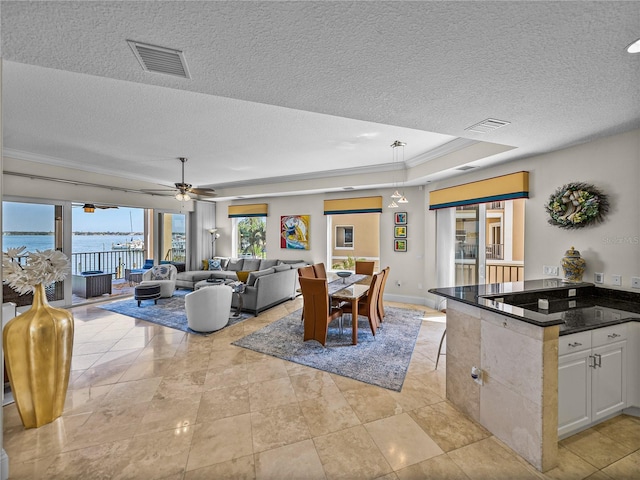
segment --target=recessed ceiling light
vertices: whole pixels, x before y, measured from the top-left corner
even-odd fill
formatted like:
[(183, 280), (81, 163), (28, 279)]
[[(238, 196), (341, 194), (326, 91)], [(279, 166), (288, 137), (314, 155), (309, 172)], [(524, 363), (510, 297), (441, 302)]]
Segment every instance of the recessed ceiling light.
[(638, 39), (629, 45), (627, 47), (627, 52), (630, 53), (640, 53), (640, 38)]

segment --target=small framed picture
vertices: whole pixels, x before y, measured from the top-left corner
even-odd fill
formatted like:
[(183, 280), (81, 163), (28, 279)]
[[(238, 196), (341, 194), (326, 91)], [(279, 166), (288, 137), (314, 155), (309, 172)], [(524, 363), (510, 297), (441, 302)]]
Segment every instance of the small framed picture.
[(397, 238), (407, 238), (407, 226), (395, 226), (394, 229), (394, 237)]
[(407, 240), (401, 239), (395, 239), (394, 244), (394, 251), (399, 252), (406, 252), (407, 250)]
[(395, 215), (395, 225), (406, 225), (407, 223), (407, 212), (396, 212)]

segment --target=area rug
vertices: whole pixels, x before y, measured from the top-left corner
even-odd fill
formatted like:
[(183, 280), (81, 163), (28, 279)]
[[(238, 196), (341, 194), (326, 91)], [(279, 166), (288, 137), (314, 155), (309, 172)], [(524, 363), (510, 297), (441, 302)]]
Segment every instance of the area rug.
[[(185, 308), (185, 302), (184, 297), (191, 291), (185, 290), (176, 290), (174, 294), (171, 298), (159, 298), (156, 305), (150, 300), (144, 300), (139, 308), (137, 302), (132, 298), (127, 299), (100, 305), (97, 307), (135, 318), (193, 334), (204, 335), (208, 335), (216, 332), (199, 332), (192, 330), (188, 327)], [(251, 315), (243, 312), (239, 318), (230, 318), (229, 322), (225, 328), (236, 324), (251, 317)]]
[(358, 316), (358, 346), (351, 345), (351, 317), (348, 313), (343, 316), (345, 325), (341, 336), (336, 320), (331, 323), (328, 334), (326, 348), (314, 340), (303, 342), (303, 327), (300, 310), (238, 340), (232, 344), (238, 346), (286, 360), (396, 391), (401, 391), (402, 387), (422, 321), (423, 312), (399, 308), (385, 307), (386, 316), (382, 327), (374, 339), (366, 317)]

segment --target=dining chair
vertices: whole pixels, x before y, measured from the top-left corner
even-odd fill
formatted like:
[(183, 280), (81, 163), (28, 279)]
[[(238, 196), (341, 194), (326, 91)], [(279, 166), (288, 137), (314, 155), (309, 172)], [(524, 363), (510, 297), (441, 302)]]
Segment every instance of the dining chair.
[[(313, 265), (309, 265), (307, 266), (298, 268), (298, 272), (299, 278), (316, 278), (315, 270)], [(304, 308), (301, 315), (301, 324), (304, 320)]]
[(386, 314), (384, 307), (383, 297), (386, 284), (390, 269), (388, 265), (386, 268), (382, 270), (383, 277), (380, 286), (378, 297), (378, 316), (380, 323), (382, 323)]
[(340, 330), (342, 333), (342, 320), (343, 310), (338, 308), (332, 308), (329, 303), (328, 286), (326, 279), (317, 278), (299, 277), (304, 303), (303, 309), (304, 317), (304, 341), (315, 340), (325, 346), (327, 337), (328, 327), (331, 321), (338, 319), (340, 322)]
[(374, 271), (375, 261), (355, 261), (355, 274), (373, 275)]
[[(378, 315), (378, 297), (383, 276), (383, 272), (373, 275), (370, 285), (368, 293), (364, 302), (358, 302), (358, 316), (365, 316), (368, 318), (370, 327), (373, 335), (375, 336), (380, 323)], [(343, 312), (352, 314), (352, 305), (346, 302), (341, 308)]]
[(325, 267), (324, 263), (318, 263), (313, 265), (313, 269), (315, 273), (315, 277), (318, 278), (322, 278), (327, 279), (327, 276)]

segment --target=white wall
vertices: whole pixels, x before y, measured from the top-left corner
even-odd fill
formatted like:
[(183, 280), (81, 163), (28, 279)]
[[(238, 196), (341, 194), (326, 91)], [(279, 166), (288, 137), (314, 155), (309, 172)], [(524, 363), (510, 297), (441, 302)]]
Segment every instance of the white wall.
[[(623, 278), (622, 290), (631, 290), (631, 277), (640, 275), (640, 129), (625, 133), (542, 155), (520, 160), (429, 185), (429, 191), (509, 173), (525, 170), (530, 172), (529, 197), (525, 206), (525, 279), (543, 278), (542, 265), (560, 266), (563, 253), (572, 246), (579, 250), (586, 261), (585, 281), (592, 282), (594, 272), (605, 272), (605, 287), (620, 288), (611, 286), (611, 274), (620, 274)], [(566, 230), (548, 224), (545, 206), (549, 197), (556, 189), (564, 184), (577, 181), (591, 183), (609, 196), (611, 207), (604, 223), (573, 230)], [(435, 258), (436, 253), (432, 241), (426, 243), (427, 258)], [(429, 212), (427, 222), (429, 230), (435, 228), (435, 212)], [(435, 278), (432, 270), (427, 272), (428, 278)]]
[[(380, 267), (391, 266), (390, 273), (385, 292), (390, 299), (421, 304), (424, 300), (424, 245), (426, 233), (424, 227), (425, 196), (422, 187), (414, 187), (404, 189), (409, 203), (397, 209), (387, 209), (392, 189), (371, 190), (352, 192), (255, 199), (247, 200), (242, 203), (269, 203), (269, 214), (267, 220), (267, 258), (302, 259), (310, 263), (327, 262), (327, 220), (324, 214), (324, 199), (349, 198), (383, 195), (383, 210), (380, 220)], [(280, 248), (280, 217), (284, 215), (302, 215), (311, 214), (310, 236), (310, 250), (305, 251)], [(217, 253), (222, 256), (231, 256), (231, 240), (232, 222), (227, 216), (229, 204), (239, 205), (241, 201), (218, 203), (216, 224), (221, 234), (217, 247)], [(394, 235), (393, 231), (395, 211), (406, 211), (408, 216), (407, 233), (408, 249), (406, 253), (394, 252), (393, 245)]]
[[(564, 252), (572, 246), (579, 250), (587, 263), (584, 281), (592, 281), (594, 272), (605, 272), (605, 286), (611, 287), (611, 274), (623, 275), (623, 290), (631, 290), (631, 277), (640, 275), (640, 129), (631, 132), (602, 139), (550, 153), (516, 161), (466, 174), (444, 181), (430, 184), (421, 191), (419, 186), (405, 189), (410, 202), (405, 208), (408, 213), (408, 253), (393, 252), (393, 211), (386, 208), (391, 190), (385, 189), (336, 194), (303, 195), (246, 200), (242, 203), (268, 203), (267, 240), (269, 258), (302, 258), (310, 262), (326, 261), (326, 220), (323, 214), (323, 199), (383, 195), (383, 210), (380, 223), (380, 265), (392, 267), (385, 292), (390, 299), (435, 306), (437, 298), (426, 291), (431, 288), (449, 286), (437, 284), (436, 213), (428, 210), (428, 191), (524, 170), (530, 171), (530, 196), (525, 205), (525, 279), (542, 278), (542, 265), (560, 265)], [(593, 183), (610, 197), (611, 209), (604, 223), (575, 230), (565, 230), (548, 224), (545, 205), (549, 196), (560, 186), (573, 181)], [(279, 216), (291, 214), (311, 214), (311, 250), (304, 252), (279, 248)], [(217, 245), (218, 255), (231, 255), (231, 221), (227, 217), (228, 202), (218, 203), (216, 224), (222, 235)]]

